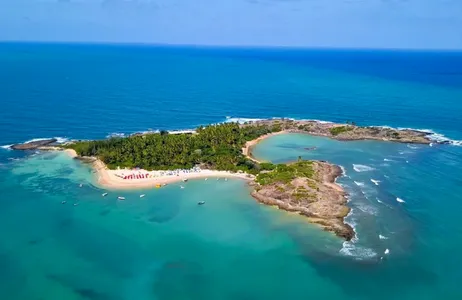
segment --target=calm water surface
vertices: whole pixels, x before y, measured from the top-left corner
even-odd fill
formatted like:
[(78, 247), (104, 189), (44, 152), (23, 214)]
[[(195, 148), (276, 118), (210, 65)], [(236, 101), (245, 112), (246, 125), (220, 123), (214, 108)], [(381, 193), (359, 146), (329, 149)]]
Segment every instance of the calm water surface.
[[(462, 260), (458, 252), (462, 245), (462, 228), (458, 222), (462, 206), (462, 147), (457, 146), (462, 139), (462, 75), (462, 57), (461, 53), (351, 51), (170, 48), (102, 45), (0, 44), (0, 100), (0, 144), (5, 145), (42, 137), (79, 138), (97, 138), (152, 129), (182, 129), (210, 123), (272, 117), (310, 118), (342, 122), (350, 119), (362, 125), (382, 125), (431, 129), (451, 140), (452, 145), (421, 146), (370, 141), (342, 142), (296, 134), (275, 136), (259, 144), (254, 151), (256, 157), (278, 163), (302, 158), (328, 160), (343, 166), (347, 174), (337, 180), (347, 190), (353, 211), (347, 220), (356, 228), (358, 240), (346, 243), (308, 223), (304, 218), (258, 204), (250, 196), (246, 182), (235, 180), (190, 181), (183, 190), (176, 183), (162, 189), (122, 192), (108, 191), (108, 197), (101, 196), (105, 191), (95, 185), (92, 170), (60, 154), (24, 153), (0, 149), (0, 299), (269, 299), (321, 297), (330, 299), (461, 299)], [(127, 201), (116, 201), (118, 195), (126, 196)], [(197, 201), (206, 201), (206, 205), (198, 206)]]

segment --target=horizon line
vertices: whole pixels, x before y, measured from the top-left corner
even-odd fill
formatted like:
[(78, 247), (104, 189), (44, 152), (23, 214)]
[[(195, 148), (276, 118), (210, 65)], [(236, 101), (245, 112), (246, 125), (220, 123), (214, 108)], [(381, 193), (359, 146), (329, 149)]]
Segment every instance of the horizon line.
[(384, 48), (372, 47), (354, 47), (318, 46), (298, 46), (276, 45), (248, 45), (226, 44), (199, 44), (177, 43), (165, 43), (143, 42), (125, 42), (103, 41), (60, 41), (46, 40), (42, 41), (38, 40), (0, 40), (0, 44), (37, 44), (60, 45), (94, 45), (117, 46), (129, 46), (161, 48), (185, 48), (208, 49), (231, 49), (254, 50), (290, 50), (294, 51), (309, 50), (351, 51), (377, 51), (400, 52), (445, 52), (462, 53), (462, 49), (454, 48), (411, 48), (389, 47)]

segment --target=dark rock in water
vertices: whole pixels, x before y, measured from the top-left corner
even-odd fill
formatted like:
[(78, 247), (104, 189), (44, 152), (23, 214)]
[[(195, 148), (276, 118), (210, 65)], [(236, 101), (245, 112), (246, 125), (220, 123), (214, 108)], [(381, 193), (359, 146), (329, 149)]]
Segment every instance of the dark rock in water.
[(83, 156), (78, 156), (74, 158), (78, 160), (79, 160), (84, 163), (92, 163), (96, 161), (97, 159), (95, 157)]
[(12, 145), (10, 148), (14, 150), (34, 150), (40, 147), (52, 144), (53, 143), (57, 142), (57, 139), (52, 138), (52, 139), (41, 140), (37, 141), (30, 142), (19, 144)]

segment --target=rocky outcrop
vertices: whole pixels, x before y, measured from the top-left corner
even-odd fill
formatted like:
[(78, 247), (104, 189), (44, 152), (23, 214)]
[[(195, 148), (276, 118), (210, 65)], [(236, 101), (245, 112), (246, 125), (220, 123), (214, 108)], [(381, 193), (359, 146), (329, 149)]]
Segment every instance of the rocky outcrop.
[(431, 144), (433, 141), (428, 138), (429, 133), (421, 131), (406, 129), (398, 129), (383, 127), (369, 126), (365, 127), (352, 124), (340, 124), (316, 121), (299, 121), (287, 119), (273, 119), (269, 120), (261, 120), (241, 125), (244, 126), (251, 126), (260, 125), (269, 127), (274, 132), (281, 131), (299, 133), (307, 133), (312, 135), (329, 137), (334, 139), (347, 141), (352, 140), (373, 140), (390, 141), (404, 143)]
[(47, 139), (36, 141), (19, 144), (12, 145), (10, 148), (14, 150), (33, 150), (38, 149), (41, 147), (43, 147), (57, 142), (57, 139), (51, 138), (53, 139)]
[(255, 185), (252, 195), (256, 200), (267, 205), (273, 205), (277, 206), (281, 209), (291, 212), (296, 212), (302, 215), (307, 216), (309, 221), (322, 227), (324, 230), (332, 232), (346, 240), (351, 240), (354, 236), (354, 231), (349, 224), (344, 223), (344, 218), (348, 215), (350, 208), (346, 205), (347, 201), (345, 193), (341, 187), (335, 183), (335, 179), (342, 174), (342, 170), (337, 166), (325, 162), (317, 161), (313, 161), (314, 176), (312, 178), (302, 177), (298, 177), (292, 180), (288, 183), (275, 183), (261, 186)]

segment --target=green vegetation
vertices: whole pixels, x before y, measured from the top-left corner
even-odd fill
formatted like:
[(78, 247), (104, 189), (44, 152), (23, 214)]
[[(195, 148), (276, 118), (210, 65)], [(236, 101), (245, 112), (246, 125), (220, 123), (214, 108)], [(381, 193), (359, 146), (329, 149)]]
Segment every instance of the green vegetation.
[(113, 169), (118, 166), (131, 168), (138, 167), (149, 170), (188, 168), (198, 165), (212, 169), (236, 171), (240, 170), (255, 174), (262, 170), (271, 170), (276, 167), (271, 164), (258, 164), (247, 158), (242, 153), (242, 147), (249, 141), (271, 132), (271, 128), (264, 126), (243, 126), (233, 123), (229, 124), (212, 125), (198, 128), (196, 134), (169, 134), (165, 131), (155, 134), (138, 135), (125, 138), (114, 138), (96, 141), (85, 141), (77, 142), (68, 146), (73, 149), (81, 156), (95, 156), (101, 159), (108, 167)]
[(350, 126), (346, 125), (348, 126), (339, 126), (330, 128), (329, 130), (332, 135), (335, 136), (342, 133), (350, 131), (354, 129), (354, 127)]
[(287, 184), (297, 177), (301, 177), (312, 178), (314, 174), (313, 163), (312, 161), (300, 161), (295, 163), (287, 165), (281, 164), (277, 165), (272, 172), (263, 172), (259, 174), (256, 179), (257, 182), (262, 185), (266, 185), (270, 184), (277, 183)]

